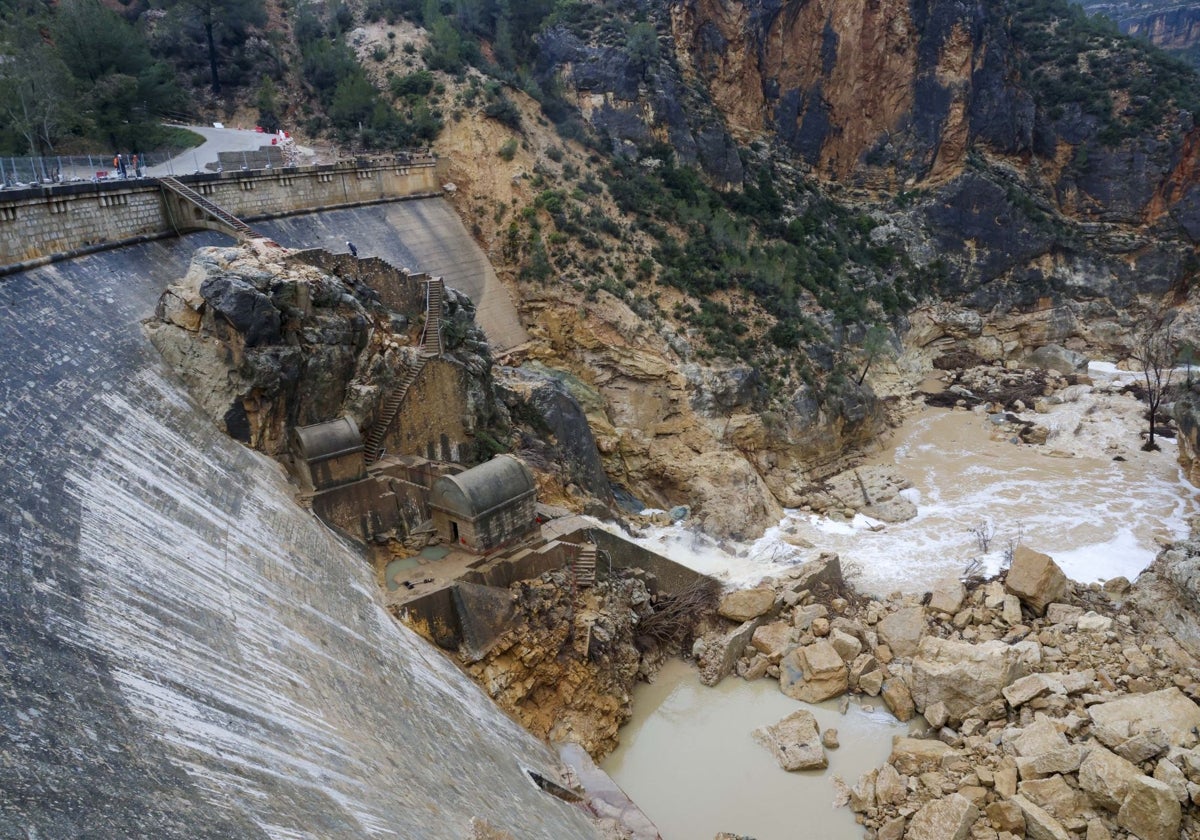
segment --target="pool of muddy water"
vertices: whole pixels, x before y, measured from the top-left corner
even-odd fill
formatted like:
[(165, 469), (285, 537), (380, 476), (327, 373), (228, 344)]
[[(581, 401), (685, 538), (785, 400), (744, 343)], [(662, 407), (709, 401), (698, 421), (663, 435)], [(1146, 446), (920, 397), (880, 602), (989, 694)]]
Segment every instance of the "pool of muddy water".
[[(634, 693), (634, 719), (621, 730), (621, 746), (603, 762), (603, 767), (656, 825), (665, 840), (698, 840), (725, 831), (765, 840), (861, 838), (862, 832), (848, 808), (833, 808), (835, 774), (852, 786), (861, 774), (882, 764), (890, 750), (892, 735), (907, 733), (908, 726), (897, 722), (877, 698), (864, 698), (878, 707), (868, 712), (852, 701), (846, 715), (839, 714), (836, 700), (815, 707), (782, 695), (775, 680), (748, 682), (731, 676), (712, 689), (702, 685), (692, 664), (672, 659), (652, 684), (638, 686)], [(776, 722), (801, 707), (814, 713), (821, 729), (837, 728), (841, 747), (827, 751), (829, 769), (788, 773), (780, 768), (773, 755), (752, 738), (753, 729)]]

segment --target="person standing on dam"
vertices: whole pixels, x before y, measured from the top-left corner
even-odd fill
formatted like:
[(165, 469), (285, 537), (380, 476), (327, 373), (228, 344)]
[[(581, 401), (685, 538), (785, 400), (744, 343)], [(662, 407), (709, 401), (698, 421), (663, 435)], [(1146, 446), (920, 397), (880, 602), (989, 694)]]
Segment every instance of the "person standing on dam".
[(345, 244), (348, 250), (352, 257), (357, 258), (358, 256), (357, 248), (355, 246), (351, 241), (347, 240)]

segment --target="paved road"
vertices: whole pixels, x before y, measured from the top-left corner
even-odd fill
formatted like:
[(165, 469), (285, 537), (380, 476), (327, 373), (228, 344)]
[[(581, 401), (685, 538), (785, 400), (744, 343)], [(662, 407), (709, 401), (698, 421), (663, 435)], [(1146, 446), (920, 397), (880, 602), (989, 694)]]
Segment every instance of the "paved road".
[(205, 171), (205, 166), (210, 163), (216, 163), (220, 152), (254, 151), (262, 146), (271, 144), (272, 135), (252, 130), (224, 128), (215, 128), (211, 126), (183, 126), (187, 129), (205, 137), (205, 143), (183, 153), (162, 164), (145, 168), (145, 175), (153, 176), (189, 174), (198, 171)]

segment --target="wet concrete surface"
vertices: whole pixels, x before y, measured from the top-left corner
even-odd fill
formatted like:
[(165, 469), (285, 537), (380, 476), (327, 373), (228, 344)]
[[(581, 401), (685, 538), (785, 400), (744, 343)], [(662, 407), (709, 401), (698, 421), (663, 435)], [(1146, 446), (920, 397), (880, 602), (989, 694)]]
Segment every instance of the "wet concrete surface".
[[(473, 819), (523, 838), (591, 837), (594, 831), (579, 810), (531, 786), (521, 765), (554, 776), (555, 756), (502, 714), (448, 662), (388, 617), (368, 564), (298, 505), (280, 467), (219, 434), (167, 372), (139, 330), (166, 284), (184, 273), (193, 247), (229, 241), (208, 232), (63, 262), (0, 280), (0, 612), (0, 838), (466, 837)], [(374, 234), (358, 234), (360, 246), (372, 248)]]

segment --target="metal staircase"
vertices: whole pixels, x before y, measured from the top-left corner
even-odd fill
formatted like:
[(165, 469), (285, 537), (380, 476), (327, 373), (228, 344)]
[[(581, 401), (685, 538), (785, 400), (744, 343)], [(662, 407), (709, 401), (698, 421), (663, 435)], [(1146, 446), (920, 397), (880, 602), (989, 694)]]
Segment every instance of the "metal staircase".
[(441, 329), (444, 295), (444, 283), (442, 277), (431, 277), (426, 283), (426, 318), (420, 344), (422, 354), (428, 357), (440, 356), (443, 351)]
[(237, 239), (260, 238), (262, 236), (242, 221), (176, 179), (172, 177), (158, 177), (159, 183), (163, 189), (170, 191), (185, 201), (196, 207), (217, 222), (231, 231)]
[(382, 458), (384, 438), (399, 412), (409, 390), (420, 374), (427, 360), (440, 356), (442, 352), (441, 321), (444, 287), (443, 279), (439, 277), (426, 280), (426, 318), (415, 363), (409, 366), (399, 384), (386, 399), (380, 412), (380, 416), (372, 426), (364, 443), (364, 458), (368, 465)]
[(393, 390), (384, 403), (378, 419), (372, 426), (364, 445), (364, 458), (368, 464), (378, 461), (383, 453), (383, 441), (387, 431), (395, 419), (410, 387), (415, 382), (424, 366), (426, 360), (423, 354), (418, 356), (415, 364), (409, 366), (397, 388)]

